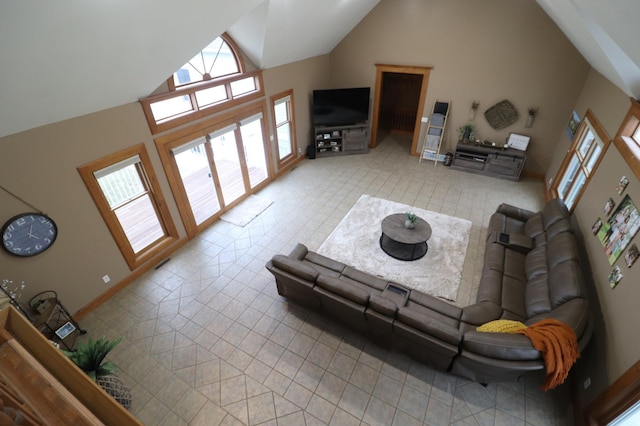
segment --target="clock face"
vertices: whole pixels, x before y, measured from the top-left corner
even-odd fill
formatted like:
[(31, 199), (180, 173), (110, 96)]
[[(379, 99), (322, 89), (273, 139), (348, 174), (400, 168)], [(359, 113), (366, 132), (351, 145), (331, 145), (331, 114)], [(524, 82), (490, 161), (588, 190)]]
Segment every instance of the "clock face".
[(46, 216), (40, 213), (25, 213), (14, 217), (5, 223), (1, 230), (2, 238), (2, 246), (10, 254), (23, 257), (34, 256), (48, 249), (54, 242), (57, 236), (57, 228), (53, 220)]

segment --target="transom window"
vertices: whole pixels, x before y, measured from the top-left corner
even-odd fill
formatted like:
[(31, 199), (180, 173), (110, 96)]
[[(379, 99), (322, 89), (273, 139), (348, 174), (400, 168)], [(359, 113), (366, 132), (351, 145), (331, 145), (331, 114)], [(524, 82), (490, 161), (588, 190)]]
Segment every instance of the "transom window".
[(573, 211), (587, 184), (598, 165), (609, 143), (608, 135), (599, 124), (595, 116), (588, 110), (577, 130), (574, 142), (568, 152), (558, 172), (551, 190), (552, 196), (562, 199), (569, 210)]
[(202, 81), (207, 81), (219, 77), (240, 73), (241, 69), (237, 58), (234, 51), (223, 37), (218, 37), (211, 43), (173, 74), (173, 83), (176, 88), (184, 85)]

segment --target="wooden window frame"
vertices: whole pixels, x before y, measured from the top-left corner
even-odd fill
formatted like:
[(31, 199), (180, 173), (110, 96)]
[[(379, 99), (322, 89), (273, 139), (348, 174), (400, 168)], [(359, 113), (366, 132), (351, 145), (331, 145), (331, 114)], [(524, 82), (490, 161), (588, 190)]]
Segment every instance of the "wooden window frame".
[[(239, 71), (236, 73), (226, 75), (213, 78), (214, 79), (227, 78), (232, 76), (236, 76), (245, 74), (246, 70), (245, 64), (242, 55), (239, 54), (240, 50), (238, 46), (232, 38), (225, 32), (220, 36), (227, 44), (230, 48), (235, 59)], [(202, 83), (202, 81), (193, 82), (184, 84), (177, 87), (175, 85), (173, 74), (167, 79), (167, 85), (171, 91), (179, 90), (186, 87), (190, 85)]]
[[(294, 93), (293, 88), (274, 95), (270, 97), (270, 104), (271, 110), (274, 141), (274, 147), (276, 151), (276, 161), (279, 169), (292, 161), (297, 157), (297, 144), (295, 120)], [(279, 144), (277, 131), (278, 123), (276, 122), (275, 105), (277, 101), (288, 96), (289, 98), (289, 119), (288, 121), (290, 129), (291, 145), (291, 153), (280, 160), (279, 149)]]
[[(155, 135), (202, 118), (218, 113), (241, 104), (255, 100), (264, 96), (264, 87), (262, 73), (259, 69), (258, 71), (196, 83), (182, 87), (177, 90), (148, 97), (140, 100), (141, 105), (148, 123), (151, 133)], [(151, 109), (151, 105), (157, 102), (184, 96), (188, 95), (191, 101), (192, 109), (176, 116), (160, 120), (156, 120)], [(197, 92), (217, 86), (224, 86), (227, 94), (227, 99), (211, 105), (199, 106), (196, 97)], [(233, 82), (253, 77), (257, 90), (233, 96), (231, 86)]]
[(640, 103), (632, 98), (630, 98), (631, 105), (613, 141), (616, 147), (637, 178), (640, 179), (640, 141), (635, 140), (633, 136), (640, 125)]
[(593, 166), (592, 170), (587, 177), (580, 192), (576, 197), (575, 201), (570, 209), (570, 213), (575, 209), (584, 193), (611, 143), (611, 140), (606, 131), (592, 111), (588, 109), (585, 114), (584, 118), (579, 125), (572, 143), (565, 156), (561, 165), (556, 174), (552, 185), (549, 190), (550, 198), (559, 198), (558, 186), (563, 176), (569, 167), (573, 154), (577, 149), (579, 144), (586, 129), (585, 119), (592, 125), (591, 126), (603, 143), (602, 150), (599, 157)]
[(638, 361), (628, 370), (587, 406), (584, 413), (586, 424), (590, 426), (603, 426), (608, 424), (624, 413), (638, 401), (640, 400), (640, 361)]
[[(243, 119), (259, 113), (263, 115), (263, 139), (266, 145), (268, 131), (266, 102), (264, 100), (249, 104), (217, 116), (153, 139), (167, 177), (183, 223), (190, 239), (194, 237), (213, 223), (223, 214), (243, 200), (242, 198), (224, 207), (212, 217), (199, 225), (196, 225), (191, 209), (187, 195), (181, 182), (179, 170), (171, 153), (172, 149), (192, 139), (203, 137), (217, 130), (239, 122)], [(255, 193), (262, 189), (273, 180), (273, 172), (269, 150), (265, 146), (268, 179), (248, 192)], [(216, 182), (216, 189), (220, 191), (218, 186)]]
[[(130, 269), (134, 270), (167, 248), (179, 238), (177, 230), (172, 219), (152, 166), (151, 161), (144, 144), (139, 144), (78, 167), (77, 169), (124, 258)], [(141, 159), (143, 177), (148, 187), (147, 189), (157, 214), (159, 222), (163, 229), (165, 236), (159, 239), (137, 253), (134, 252), (128, 239), (117, 217), (111, 208), (95, 176), (94, 172), (137, 155)]]

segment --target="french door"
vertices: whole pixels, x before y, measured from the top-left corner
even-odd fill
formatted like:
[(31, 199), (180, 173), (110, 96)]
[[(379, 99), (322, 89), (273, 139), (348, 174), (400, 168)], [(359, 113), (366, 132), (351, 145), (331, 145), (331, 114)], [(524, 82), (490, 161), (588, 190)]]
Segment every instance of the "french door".
[(166, 137), (157, 139), (156, 144), (166, 171), (188, 234), (191, 237), (214, 221), (223, 213), (266, 184), (270, 177), (268, 152), (265, 146), (266, 136), (264, 113), (264, 106), (202, 128), (193, 133), (178, 137)]

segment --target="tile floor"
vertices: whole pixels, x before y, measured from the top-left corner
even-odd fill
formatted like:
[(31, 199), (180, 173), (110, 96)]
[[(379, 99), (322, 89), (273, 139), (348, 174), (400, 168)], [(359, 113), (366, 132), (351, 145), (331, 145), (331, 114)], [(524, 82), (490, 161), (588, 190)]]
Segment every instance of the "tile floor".
[[(535, 425), (572, 424), (570, 399), (565, 387), (546, 393), (538, 389), (541, 377), (530, 377), (517, 382), (482, 386), (412, 361), (407, 356), (375, 346), (337, 323), (288, 302), (277, 294), (274, 279), (263, 266), (276, 253), (288, 253), (299, 241), (316, 250), (362, 193), (472, 220), (473, 225), (462, 278), (477, 286), (483, 259), (483, 239), (490, 214), (504, 201), (530, 209), (539, 209), (543, 202), (542, 183), (528, 178), (513, 182), (469, 174), (422, 162), (408, 155), (408, 142), (398, 137), (389, 137), (369, 154), (306, 161), (259, 193), (275, 203), (244, 228), (219, 221), (171, 256), (171, 260), (159, 269), (148, 272), (80, 321), (90, 336), (126, 337), (110, 356), (133, 392), (133, 413), (146, 425), (256, 425)], [(459, 295), (458, 304), (463, 305), (476, 298), (473, 289), (470, 294)]]

